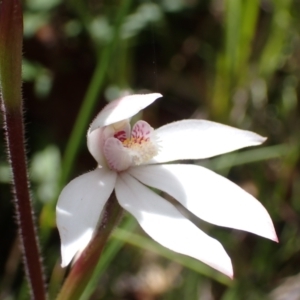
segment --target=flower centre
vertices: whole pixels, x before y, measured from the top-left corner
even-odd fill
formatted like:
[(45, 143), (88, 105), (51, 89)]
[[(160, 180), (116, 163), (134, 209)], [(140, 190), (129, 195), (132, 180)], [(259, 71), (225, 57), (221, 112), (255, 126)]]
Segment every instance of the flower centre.
[(132, 166), (136, 166), (147, 162), (155, 156), (158, 152), (158, 148), (153, 129), (149, 124), (144, 121), (138, 121), (133, 127), (132, 131), (130, 136), (128, 137), (130, 129), (126, 128), (115, 132), (113, 137), (108, 138), (105, 142), (104, 147), (104, 153), (110, 168), (116, 171), (122, 171), (127, 169)]

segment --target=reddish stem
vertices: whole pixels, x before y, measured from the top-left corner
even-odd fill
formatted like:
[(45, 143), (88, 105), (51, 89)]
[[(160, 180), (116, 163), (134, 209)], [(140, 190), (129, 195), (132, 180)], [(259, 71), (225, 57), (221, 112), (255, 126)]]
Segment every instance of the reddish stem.
[(40, 258), (40, 254), (38, 240), (36, 232), (28, 181), (23, 122), (21, 89), (22, 81), (21, 67), (22, 63), (23, 25), (23, 15), (20, 0), (0, 0), (0, 98), (3, 115), (5, 134), (7, 145), (8, 158), (10, 162), (12, 173), (15, 210), (21, 245), (26, 276), (28, 280), (31, 293), (31, 299), (45, 300), (46, 296), (43, 272)]
[(22, 115), (21, 110), (10, 113), (6, 111), (2, 102), (2, 107), (4, 114), (4, 126), (6, 133), (6, 137), (8, 149), (8, 154), (11, 165), (13, 176), (13, 190), (15, 198), (14, 204), (16, 213), (23, 256), (23, 261), (25, 266), (25, 270), (30, 287), (32, 299), (42, 300), (46, 299), (46, 294), (43, 274), (38, 241), (34, 224), (34, 218), (31, 203), (26, 164), (26, 159), (24, 145), (24, 133)]

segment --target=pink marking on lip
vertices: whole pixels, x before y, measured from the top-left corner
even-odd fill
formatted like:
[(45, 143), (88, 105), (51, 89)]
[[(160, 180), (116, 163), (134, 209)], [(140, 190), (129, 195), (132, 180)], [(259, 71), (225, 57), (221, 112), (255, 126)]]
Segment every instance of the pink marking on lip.
[(114, 137), (121, 141), (122, 142), (127, 139), (126, 133), (123, 129), (122, 131), (116, 132), (114, 135)]

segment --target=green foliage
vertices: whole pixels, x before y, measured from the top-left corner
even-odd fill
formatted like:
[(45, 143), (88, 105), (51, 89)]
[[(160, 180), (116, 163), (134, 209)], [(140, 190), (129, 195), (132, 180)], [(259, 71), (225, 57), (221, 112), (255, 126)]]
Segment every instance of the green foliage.
[[(161, 1), (139, 1), (27, 0), (24, 4), (24, 30), (23, 93), (25, 101), (27, 132), (31, 172), (46, 263), (51, 297), (55, 297), (65, 273), (59, 267), (59, 239), (55, 227), (55, 205), (59, 191), (70, 179), (95, 167), (95, 163), (88, 154), (85, 137), (89, 123), (106, 103), (125, 91), (141, 92), (146, 91), (161, 92), (165, 98), (146, 110), (144, 117), (155, 127), (176, 120), (193, 117), (207, 118), (259, 133), (269, 138), (264, 146), (197, 162), (224, 175), (254, 194), (269, 211), (274, 222), (281, 243), (276, 244), (251, 234), (200, 224), (208, 233), (220, 240), (232, 259), (236, 276), (232, 283), (216, 272), (201, 263), (163, 249), (143, 234), (134, 221), (127, 216), (112, 236), (94, 274), (81, 299), (136, 299), (140, 293), (156, 299), (221, 299), (225, 300), (252, 299), (267, 299), (282, 280), (299, 273), (299, 230), (300, 196), (299, 158), (300, 142), (299, 138), (300, 112), (299, 107), (300, 41), (299, 34), (300, 6), (298, 1), (287, 0), (265, 1), (252, 0), (200, 1), (167, 0)], [(11, 249), (14, 237), (4, 229), (13, 226), (13, 217), (3, 219), (1, 233), (5, 246), (0, 252), (1, 299), (26, 298), (27, 292), (20, 282), (18, 268), (10, 269), (6, 262), (10, 258), (20, 259)], [(167, 270), (173, 263), (179, 268), (172, 281), (167, 282), (159, 292), (145, 287), (139, 275), (150, 259), (153, 264)], [(7, 190), (8, 171), (2, 154), (0, 158), (0, 179), (1, 201), (8, 202), (9, 194)], [(7, 205), (0, 212), (4, 216), (11, 211)], [(165, 272), (164, 279), (170, 274)]]

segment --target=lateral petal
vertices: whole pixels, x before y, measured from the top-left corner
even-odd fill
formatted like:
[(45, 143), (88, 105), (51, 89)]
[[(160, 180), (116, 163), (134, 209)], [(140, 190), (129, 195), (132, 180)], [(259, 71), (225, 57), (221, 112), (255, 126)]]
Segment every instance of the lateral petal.
[(155, 133), (159, 142), (160, 150), (157, 156), (152, 159), (150, 163), (159, 163), (177, 160), (188, 159), (202, 159), (211, 157), (246, 147), (258, 145), (265, 141), (266, 139), (253, 132), (238, 129), (233, 127), (205, 120), (184, 120), (168, 124), (157, 129)]
[(117, 180), (116, 187), (116, 195), (120, 205), (134, 216), (147, 234), (160, 244), (176, 252), (190, 256), (199, 260), (205, 263), (230, 277), (234, 276), (230, 259), (222, 245), (216, 240), (208, 236), (187, 219), (172, 205), (164, 199), (140, 183), (136, 179), (125, 173), (121, 173)]
[(107, 169), (96, 168), (95, 170), (80, 176), (71, 181), (63, 190), (59, 197), (56, 209), (57, 226), (60, 234), (61, 242), (62, 267), (67, 266), (78, 251), (82, 251), (88, 244), (91, 239), (98, 222), (101, 212), (115, 185), (117, 174)]
[(100, 166), (107, 166), (103, 151), (102, 150), (104, 143), (105, 139), (104, 138), (104, 128), (97, 128), (96, 130), (92, 131), (89, 130), (87, 134), (87, 143), (88, 149), (91, 154)]
[(247, 231), (275, 241), (278, 241), (272, 221), (267, 211), (260, 202), (251, 195), (229, 180), (203, 167), (194, 165), (174, 164), (163, 165), (141, 166), (129, 170), (130, 174), (145, 184), (163, 191), (169, 194), (177, 200), (190, 211), (198, 217), (208, 222), (218, 225)]
[(113, 101), (104, 107), (91, 124), (90, 129), (92, 131), (100, 127), (107, 126), (114, 123), (127, 119), (133, 116), (146, 107), (153, 103), (158, 98), (162, 97), (162, 95), (158, 93), (154, 93), (150, 94), (141, 95), (143, 94), (132, 95), (126, 96), (119, 99)]

